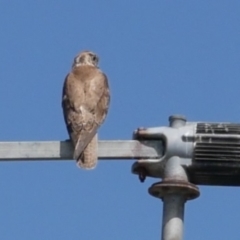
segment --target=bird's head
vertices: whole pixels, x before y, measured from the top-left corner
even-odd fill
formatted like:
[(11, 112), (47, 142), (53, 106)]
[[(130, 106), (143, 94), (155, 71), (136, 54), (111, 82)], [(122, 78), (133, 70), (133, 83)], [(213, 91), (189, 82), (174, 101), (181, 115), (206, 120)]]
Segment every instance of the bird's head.
[(74, 58), (74, 61), (72, 67), (72, 68), (84, 65), (88, 65), (96, 67), (98, 67), (99, 58), (98, 57), (96, 54), (90, 51), (84, 51), (80, 53)]

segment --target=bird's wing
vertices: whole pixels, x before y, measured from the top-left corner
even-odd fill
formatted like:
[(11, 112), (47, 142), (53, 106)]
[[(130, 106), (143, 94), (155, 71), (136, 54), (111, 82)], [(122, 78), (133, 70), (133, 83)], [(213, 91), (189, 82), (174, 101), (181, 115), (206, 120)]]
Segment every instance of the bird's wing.
[(63, 88), (62, 101), (62, 106), (63, 110), (64, 118), (67, 128), (69, 135), (75, 147), (75, 145), (78, 139), (78, 135), (80, 134), (83, 127), (83, 118), (82, 114), (80, 110), (80, 106), (84, 103), (84, 90), (83, 92), (84, 85), (82, 81), (78, 81), (74, 74), (71, 73), (66, 76)]
[(64, 115), (65, 120), (70, 137), (75, 147), (74, 155), (74, 159), (79, 159), (82, 152), (95, 135), (99, 126), (104, 120), (106, 116), (108, 108), (109, 102), (109, 93), (107, 77), (102, 72), (97, 69), (88, 69), (88, 74), (80, 71), (76, 74), (71, 73), (66, 77), (63, 90), (63, 99), (62, 103)]
[(90, 80), (86, 81), (85, 88), (86, 95), (85, 96), (85, 102), (81, 110), (86, 113), (84, 113), (84, 123), (86, 123), (84, 126), (84, 134), (80, 134), (77, 143), (75, 147), (74, 158), (77, 159), (79, 158), (82, 152), (87, 145), (93, 138), (96, 134), (99, 127), (103, 122), (105, 120), (106, 116), (109, 106), (110, 96), (109, 92), (108, 81), (106, 75), (99, 71), (97, 71), (96, 75)]

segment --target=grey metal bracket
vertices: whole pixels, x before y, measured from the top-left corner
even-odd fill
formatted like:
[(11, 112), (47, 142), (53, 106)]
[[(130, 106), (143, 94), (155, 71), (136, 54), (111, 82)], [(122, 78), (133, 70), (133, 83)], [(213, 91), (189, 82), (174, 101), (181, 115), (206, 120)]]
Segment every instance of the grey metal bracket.
[[(0, 142), (0, 161), (48, 161), (69, 160), (73, 161), (73, 149), (72, 145), (70, 141), (42, 141), (30, 142), (32, 141), (25, 142)], [(133, 159), (145, 158), (158, 159), (162, 155), (162, 151), (161, 144), (157, 141), (153, 141), (121, 140), (114, 140), (110, 141), (98, 141), (98, 160), (109, 160), (122, 159), (126, 160)]]
[(138, 174), (158, 178), (163, 178), (164, 176), (165, 163), (172, 157), (177, 156), (179, 159), (179, 163), (186, 171), (189, 181), (194, 184), (201, 185), (235, 186), (240, 186), (240, 124), (234, 123), (229, 123), (191, 122), (187, 122), (185, 118), (181, 116), (171, 116), (169, 120), (171, 125), (167, 127), (144, 128), (138, 129), (134, 132), (134, 139), (143, 140), (157, 140), (163, 149), (162, 154), (158, 159), (139, 159), (132, 167), (132, 172)]
[[(141, 140), (157, 140), (161, 142), (162, 154), (158, 159), (140, 159), (132, 165), (132, 172), (139, 175), (140, 180), (144, 181), (145, 177), (148, 176), (158, 178), (162, 178), (162, 181), (154, 184), (149, 188), (149, 193), (153, 196), (162, 199), (163, 203), (162, 232), (162, 240), (181, 240), (183, 235), (183, 229), (184, 207), (186, 201), (197, 198), (199, 195), (198, 187), (193, 184), (189, 181), (187, 172), (183, 165), (192, 163), (190, 159), (192, 152), (191, 146), (184, 146), (185, 142), (180, 142), (179, 137), (187, 131), (185, 127), (186, 123), (186, 119), (181, 116), (172, 116), (170, 119), (170, 127), (166, 127), (143, 129), (143, 128), (135, 130), (133, 138)], [(188, 135), (191, 131), (193, 134), (193, 128), (187, 130)], [(191, 145), (193, 143), (187, 143), (187, 145)], [(180, 158), (184, 156), (184, 161)]]
[(134, 133), (134, 139), (143, 140), (156, 140), (160, 142), (163, 150), (161, 156), (157, 159), (140, 159), (132, 165), (132, 172), (139, 175), (140, 180), (143, 181), (147, 176), (162, 179), (162, 181), (154, 184), (149, 188), (149, 193), (153, 196), (163, 199), (162, 240), (181, 240), (183, 233), (183, 225), (184, 205), (187, 200), (196, 199), (199, 195), (198, 187), (194, 184), (228, 186), (240, 186), (240, 124), (232, 123), (187, 122), (185, 117), (177, 115), (169, 118), (169, 127), (143, 128), (137, 129)]

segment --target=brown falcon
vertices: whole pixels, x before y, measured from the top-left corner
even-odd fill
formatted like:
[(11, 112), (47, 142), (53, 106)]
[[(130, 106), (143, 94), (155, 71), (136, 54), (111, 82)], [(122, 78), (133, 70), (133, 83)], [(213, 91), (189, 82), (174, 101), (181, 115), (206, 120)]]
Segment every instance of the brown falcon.
[(94, 53), (89, 51), (84, 51), (75, 57), (73, 63), (71, 72), (66, 76), (63, 88), (62, 101), (62, 105), (64, 117), (68, 132), (71, 140), (74, 146), (74, 154), (73, 158), (77, 160), (77, 165), (86, 169), (93, 169), (96, 165), (98, 156), (97, 149), (98, 143), (97, 130), (104, 120), (107, 114), (109, 105), (110, 97), (108, 82), (106, 75), (98, 68), (99, 57)]

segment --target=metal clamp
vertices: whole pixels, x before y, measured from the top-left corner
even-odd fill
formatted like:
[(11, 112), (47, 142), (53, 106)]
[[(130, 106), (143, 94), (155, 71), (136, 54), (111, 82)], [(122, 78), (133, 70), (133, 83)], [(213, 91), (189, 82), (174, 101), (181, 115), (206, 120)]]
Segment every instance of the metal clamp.
[[(163, 180), (154, 184), (149, 188), (149, 194), (155, 197), (162, 199), (163, 203), (162, 235), (162, 240), (181, 240), (183, 235), (183, 228), (184, 206), (186, 201), (197, 198), (199, 195), (199, 190), (197, 186), (189, 182), (186, 170), (182, 165), (181, 158), (177, 155), (183, 155), (181, 153), (182, 149), (176, 147), (176, 148), (173, 152), (178, 151), (179, 154), (174, 155), (163, 151), (162, 156), (158, 159), (141, 159), (137, 162), (133, 164), (132, 169), (133, 173), (138, 174), (141, 181), (145, 180), (146, 176), (159, 177)], [(159, 128), (153, 128), (149, 130), (141, 128), (134, 132), (134, 139), (163, 139), (162, 144), (164, 150), (167, 139), (164, 139), (164, 135), (160, 133)], [(186, 125), (186, 119), (181, 116), (173, 116), (169, 118), (171, 128), (178, 129)], [(172, 141), (176, 141), (173, 135), (172, 137)], [(183, 150), (186, 154), (185, 148)], [(162, 129), (164, 133), (164, 129)]]

